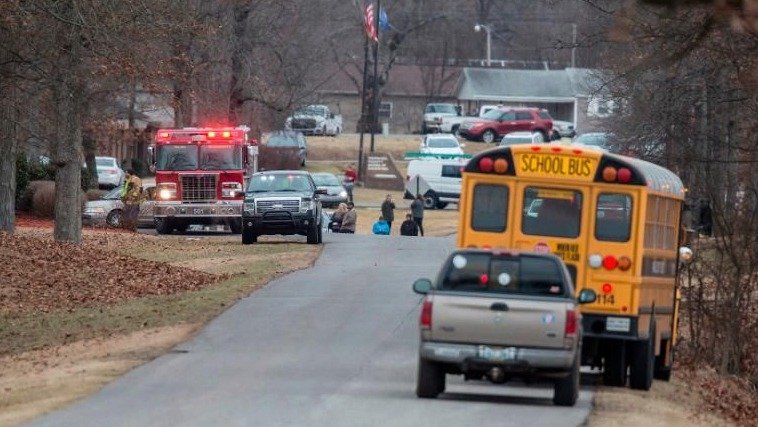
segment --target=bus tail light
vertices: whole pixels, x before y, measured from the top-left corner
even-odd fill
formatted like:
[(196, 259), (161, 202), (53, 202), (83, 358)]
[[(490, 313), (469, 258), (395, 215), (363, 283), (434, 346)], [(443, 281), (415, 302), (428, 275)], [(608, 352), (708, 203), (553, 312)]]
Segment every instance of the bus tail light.
[(611, 294), (613, 291), (613, 285), (609, 283), (604, 283), (601, 288), (601, 290), (603, 293), (604, 294)]
[(594, 269), (600, 268), (602, 265), (603, 259), (601, 255), (599, 254), (593, 254), (588, 257), (589, 266)]
[(424, 299), (423, 303), (420, 318), (420, 328), (423, 330), (431, 330), (432, 326), (432, 307), (433, 309), (432, 301)]
[(602, 262), (603, 266), (606, 270), (614, 270), (618, 265), (618, 261), (614, 256), (610, 255), (604, 257)]
[(618, 182), (622, 183), (626, 183), (630, 182), (632, 177), (632, 173), (630, 169), (623, 167), (618, 170), (617, 176)]
[(626, 271), (630, 269), (632, 265), (632, 262), (630, 258), (626, 256), (623, 256), (618, 259), (618, 269), (622, 271)]
[(618, 173), (617, 169), (611, 166), (608, 166), (603, 169), (602, 174), (603, 180), (607, 182), (612, 182), (616, 181)]
[(493, 159), (489, 157), (485, 157), (479, 160), (479, 168), (481, 172), (485, 172), (488, 173), (493, 171), (494, 165)]
[(508, 171), (508, 161), (502, 158), (499, 158), (494, 161), (494, 171), (497, 173), (502, 174)]

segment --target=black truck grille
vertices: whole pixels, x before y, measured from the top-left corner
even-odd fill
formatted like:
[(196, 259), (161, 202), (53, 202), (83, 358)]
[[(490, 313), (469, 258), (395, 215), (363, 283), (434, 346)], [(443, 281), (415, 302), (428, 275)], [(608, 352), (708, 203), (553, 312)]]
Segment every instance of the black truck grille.
[(262, 214), (271, 211), (283, 211), (295, 213), (299, 212), (300, 204), (300, 199), (290, 199), (288, 200), (260, 200), (256, 202), (256, 209), (258, 214)]
[(217, 175), (211, 174), (204, 175), (181, 175), (182, 193), (182, 201), (202, 201), (215, 200), (217, 195), (216, 191), (217, 185)]

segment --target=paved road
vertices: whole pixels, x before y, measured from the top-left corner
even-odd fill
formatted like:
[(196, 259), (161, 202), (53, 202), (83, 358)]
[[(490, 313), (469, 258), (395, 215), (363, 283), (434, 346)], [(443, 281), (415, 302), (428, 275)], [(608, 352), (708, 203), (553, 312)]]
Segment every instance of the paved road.
[(39, 426), (405, 426), (447, 425), (506, 426), (565, 426), (581, 424), (590, 411), (592, 392), (584, 389), (575, 408), (552, 407), (550, 386), (506, 387), (448, 377), (448, 392), (436, 400), (418, 400), (414, 393), (417, 347), (417, 325), (419, 297), (411, 292), (411, 282), (418, 277), (432, 277), (452, 246), (452, 239), (327, 235), (325, 249), (314, 268), (281, 278), (243, 300), (208, 325), (198, 336), (166, 355), (131, 372), (86, 400), (32, 423)]

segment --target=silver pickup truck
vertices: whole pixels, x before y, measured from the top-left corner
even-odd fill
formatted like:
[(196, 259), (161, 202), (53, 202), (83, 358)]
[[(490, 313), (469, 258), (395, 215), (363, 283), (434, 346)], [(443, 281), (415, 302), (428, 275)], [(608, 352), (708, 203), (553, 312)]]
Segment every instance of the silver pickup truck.
[(514, 377), (534, 377), (547, 378), (555, 381), (553, 402), (557, 405), (572, 406), (577, 400), (580, 380), (581, 322), (578, 304), (593, 302), (596, 298), (594, 291), (584, 288), (576, 299), (570, 274), (560, 259), (552, 254), (520, 253), (507, 251), (461, 250), (452, 254), (444, 264), (435, 282), (425, 279), (418, 279), (413, 286), (414, 292), (425, 295), (421, 307), (419, 360), (416, 392), (419, 397), (432, 398), (445, 391), (445, 374), (462, 374), (468, 379), (478, 380), (486, 378), (495, 383), (502, 383)]

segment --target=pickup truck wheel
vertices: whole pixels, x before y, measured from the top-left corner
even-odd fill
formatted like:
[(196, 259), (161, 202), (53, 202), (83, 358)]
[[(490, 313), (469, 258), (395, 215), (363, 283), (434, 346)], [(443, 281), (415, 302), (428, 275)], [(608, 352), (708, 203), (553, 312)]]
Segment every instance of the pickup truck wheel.
[(438, 197), (434, 191), (430, 190), (424, 196), (424, 208), (427, 209), (435, 209), (438, 205), (440, 202)]
[(314, 222), (314, 223), (309, 229), (306, 236), (308, 245), (309, 244), (318, 244), (319, 242), (318, 236), (319, 230), (320, 228), (316, 222)]
[(626, 386), (626, 347), (624, 341), (606, 342), (606, 348), (603, 356), (604, 360), (603, 382), (605, 386), (620, 387)]
[(317, 243), (319, 243), (319, 244), (323, 242), (323, 229), (321, 225), (319, 225), (318, 227), (317, 225), (318, 233)]
[(567, 377), (556, 380), (554, 387), (554, 392), (553, 401), (555, 405), (562, 406), (574, 406), (578, 397), (580, 385), (580, 379), (581, 375), (580, 368), (580, 357), (577, 353), (571, 372)]
[(420, 358), (418, 363), (417, 382), (416, 393), (419, 398), (435, 398), (445, 390), (445, 373), (438, 364), (425, 360)]
[(257, 240), (257, 235), (255, 234), (254, 233), (253, 229), (249, 228), (243, 227), (242, 232), (242, 244), (245, 245), (251, 244), (256, 242)]
[(490, 129), (488, 129), (483, 132), (482, 137), (482, 141), (487, 144), (495, 142), (496, 138), (495, 132)]
[(630, 387), (633, 389), (648, 391), (652, 385), (655, 357), (655, 323), (650, 327), (650, 336), (645, 340), (632, 343), (632, 359), (630, 362)]
[(171, 220), (167, 218), (156, 218), (154, 221), (156, 232), (161, 235), (171, 234), (174, 228)]

